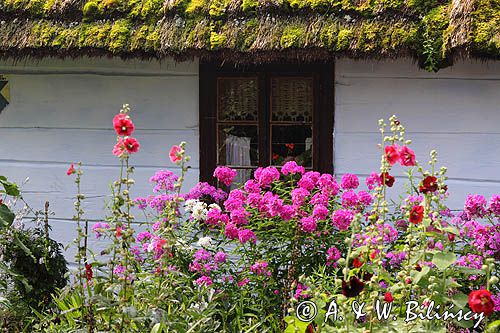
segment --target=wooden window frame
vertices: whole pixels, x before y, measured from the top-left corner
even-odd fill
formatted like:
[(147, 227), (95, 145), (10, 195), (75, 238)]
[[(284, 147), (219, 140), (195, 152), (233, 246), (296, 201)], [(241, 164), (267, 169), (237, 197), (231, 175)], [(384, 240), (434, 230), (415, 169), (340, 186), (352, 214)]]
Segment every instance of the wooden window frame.
[[(217, 78), (222, 77), (258, 77), (259, 97), (259, 110), (264, 110), (263, 115), (258, 117), (258, 127), (260, 131), (258, 141), (259, 147), (264, 147), (269, 140), (271, 123), (270, 112), (270, 78), (290, 76), (294, 77), (307, 76), (313, 78), (314, 109), (313, 118), (313, 169), (320, 172), (334, 174), (333, 161), (334, 97), (334, 64), (272, 64), (249, 66), (236, 66), (229, 64), (213, 63), (200, 63), (199, 86), (199, 124), (200, 134), (199, 138), (200, 176), (200, 181), (204, 181), (214, 184), (213, 171), (217, 165)], [(270, 157), (264, 149), (259, 149), (259, 166), (265, 166), (270, 165)]]

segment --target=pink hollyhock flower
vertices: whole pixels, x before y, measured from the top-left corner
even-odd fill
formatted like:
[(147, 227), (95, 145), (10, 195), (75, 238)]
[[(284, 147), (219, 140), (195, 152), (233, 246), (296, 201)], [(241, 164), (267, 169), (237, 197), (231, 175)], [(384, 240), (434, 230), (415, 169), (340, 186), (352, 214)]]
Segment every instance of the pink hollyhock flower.
[(68, 176), (72, 174), (76, 173), (73, 162), (68, 169), (66, 173), (67, 173)]
[(169, 155), (171, 162), (177, 164), (181, 161), (182, 157), (182, 149), (180, 146), (174, 145), (171, 149), (169, 153)]
[(305, 217), (301, 219), (301, 230), (307, 233), (311, 233), (315, 231), (316, 231), (316, 226), (317, 228), (316, 221), (311, 217)]
[(112, 151), (113, 154), (118, 157), (122, 157), (126, 149), (123, 138), (119, 137), (121, 138), (118, 138), (117, 142)]
[(242, 229), (238, 231), (238, 240), (243, 244), (247, 243), (249, 241), (253, 243), (257, 242), (256, 241), (256, 237), (252, 230), (246, 229)]
[(140, 145), (136, 139), (132, 137), (127, 137), (123, 140), (123, 144), (128, 153), (136, 153), (139, 149)]
[(352, 211), (348, 210), (341, 209), (336, 211), (335, 211), (332, 216), (332, 224), (340, 230), (347, 230), (351, 223), (354, 217), (354, 213)]
[(238, 173), (234, 170), (228, 167), (224, 166), (218, 166), (215, 170), (213, 176), (217, 178), (220, 182), (229, 187), (232, 183), (237, 174)]
[(130, 136), (132, 133), (134, 129), (134, 125), (129, 116), (121, 113), (116, 115), (113, 119), (113, 125), (115, 130), (118, 135), (123, 136)]
[(384, 148), (385, 152), (385, 156), (387, 160), (390, 165), (393, 165), (400, 160), (400, 156), (398, 146), (394, 145), (390, 145), (392, 146), (387, 146)]
[(415, 156), (414, 151), (407, 147), (408, 146), (403, 146), (399, 151), (400, 160), (400, 164), (404, 166), (414, 166), (415, 164)]
[(367, 186), (369, 190), (373, 190), (375, 188), (382, 185), (382, 181), (380, 177), (377, 173), (373, 172), (372, 172), (369, 177), (367, 177), (365, 181)]
[(353, 174), (347, 173), (343, 175), (341, 182), (341, 188), (346, 189), (356, 189), (359, 185), (359, 180), (357, 176)]
[(302, 174), (305, 172), (305, 168), (302, 166), (296, 165), (298, 164), (294, 161), (290, 161), (288, 162), (287, 162), (282, 166), (281, 171), (284, 174), (282, 175), (294, 174), (298, 173)]

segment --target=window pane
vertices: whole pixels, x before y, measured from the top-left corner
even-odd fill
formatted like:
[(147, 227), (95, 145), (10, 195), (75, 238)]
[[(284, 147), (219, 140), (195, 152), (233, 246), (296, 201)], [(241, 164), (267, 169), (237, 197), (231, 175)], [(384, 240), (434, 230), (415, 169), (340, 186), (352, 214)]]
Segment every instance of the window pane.
[(258, 130), (256, 125), (218, 125), (218, 165), (223, 165), (247, 168), (258, 165)]
[(313, 82), (312, 78), (289, 77), (271, 78), (271, 120), (275, 122), (312, 122), (313, 108)]
[(271, 152), (272, 152), (271, 159), (273, 165), (283, 165), (286, 161), (295, 160), (300, 165), (307, 167), (312, 167), (312, 129), (311, 125), (272, 125), (271, 129), (272, 133)]
[(218, 117), (219, 121), (258, 121), (258, 83), (257, 78), (219, 78), (217, 82), (218, 86)]

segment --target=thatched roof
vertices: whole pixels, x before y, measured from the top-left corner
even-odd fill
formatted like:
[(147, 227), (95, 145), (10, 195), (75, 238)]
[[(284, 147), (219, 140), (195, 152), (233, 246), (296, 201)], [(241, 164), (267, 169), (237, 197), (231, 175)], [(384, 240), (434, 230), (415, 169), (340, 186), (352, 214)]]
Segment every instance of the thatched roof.
[(206, 58), (219, 57), (238, 62), (263, 62), (289, 60), (327, 61), (334, 57), (347, 56), (355, 58), (413, 56), (427, 69), (436, 70), (447, 65), (456, 55), (500, 59), (500, 0), (0, 0), (0, 57), (46, 56), (115, 55), (123, 57), (167, 57), (183, 58), (196, 57)]

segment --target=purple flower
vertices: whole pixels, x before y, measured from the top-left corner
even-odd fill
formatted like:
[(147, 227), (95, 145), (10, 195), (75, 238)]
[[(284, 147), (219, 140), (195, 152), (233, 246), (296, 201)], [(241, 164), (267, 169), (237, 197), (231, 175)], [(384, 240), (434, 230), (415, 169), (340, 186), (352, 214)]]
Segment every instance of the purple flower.
[(280, 174), (278, 170), (274, 167), (266, 167), (264, 168), (260, 167), (255, 171), (254, 176), (257, 181), (262, 188), (267, 187), (274, 181), (278, 180), (280, 178)]
[(291, 192), (291, 196), (293, 205), (297, 206), (301, 206), (305, 201), (305, 200), (310, 194), (311, 193), (307, 190), (299, 187), (294, 189)]
[(96, 222), (92, 228), (92, 231), (96, 234), (96, 238), (100, 238), (102, 236), (102, 232), (110, 228), (109, 224), (104, 222)]
[(137, 236), (136, 240), (140, 242), (142, 242), (144, 240), (149, 240), (152, 236), (149, 232), (145, 231), (144, 232), (140, 232)]
[(373, 201), (372, 195), (364, 191), (359, 191), (358, 194), (358, 199), (361, 204), (365, 206), (369, 206)]
[(384, 225), (377, 225), (377, 227), (379, 231), (382, 235), (384, 244), (385, 243), (392, 243), (396, 241), (398, 236), (398, 232), (389, 224), (385, 223)]
[(354, 217), (354, 213), (352, 211), (348, 210), (341, 209), (336, 211), (335, 211), (332, 216), (332, 224), (340, 230), (347, 230), (351, 223)]
[(217, 178), (220, 182), (229, 187), (232, 183), (237, 174), (238, 173), (234, 170), (226, 166), (218, 166), (215, 170), (213, 176)]
[(311, 171), (307, 171), (309, 172), (304, 173), (299, 181), (297, 185), (301, 188), (306, 190), (309, 191), (313, 190), (321, 175), (319, 172)]
[(488, 209), (493, 215), (498, 216), (500, 217), (500, 195), (496, 194), (494, 195), (492, 195), (491, 200), (490, 198)]
[(114, 274), (121, 277), (123, 276), (126, 269), (125, 267), (119, 264), (116, 266), (115, 267), (113, 271)]
[(282, 166), (281, 171), (284, 174), (282, 175), (294, 174), (298, 173), (302, 174), (306, 171), (305, 170), (303, 166), (296, 165), (298, 164), (294, 161), (290, 161), (288, 162), (287, 162)]
[(258, 183), (254, 179), (250, 179), (245, 183), (244, 188), (247, 193), (259, 193), (260, 191), (260, 187)]
[(493, 310), (496, 311), (500, 311), (500, 294), (496, 294), (498, 295), (492, 295), (492, 297), (491, 297), (493, 301), (494, 305), (494, 306)]
[(160, 170), (155, 173), (155, 175), (150, 178), (150, 182), (152, 182), (156, 183), (156, 187), (155, 185), (154, 190), (156, 192), (166, 191), (165, 192), (173, 191), (174, 189), (175, 182), (178, 180), (178, 176), (176, 175), (172, 172), (168, 170)]
[(255, 243), (256, 241), (256, 237), (252, 230), (246, 229), (242, 229), (238, 231), (238, 237), (239, 241), (243, 244), (247, 243), (249, 241)]
[(485, 198), (481, 195), (468, 195), (464, 207), (464, 211), (466, 215), (469, 219), (476, 217), (482, 217), (485, 215), (486, 211), (486, 205), (487, 203)]
[(321, 191), (333, 196), (337, 195), (339, 191), (339, 186), (335, 178), (330, 174), (322, 174), (318, 180), (318, 185)]
[(337, 262), (341, 257), (341, 253), (334, 245), (327, 250), (327, 266), (331, 266), (335, 267), (337, 266)]
[(205, 182), (199, 182), (190, 190), (188, 194), (184, 195), (186, 200), (193, 199), (199, 199), (205, 197), (211, 197), (215, 201), (221, 201), (225, 199), (227, 195), (223, 190), (216, 188)]
[(307, 233), (311, 233), (315, 231), (316, 231), (316, 226), (317, 228), (316, 221), (311, 217), (303, 217), (301, 220), (301, 230)]
[(239, 234), (239, 230), (236, 225), (235, 225), (232, 223), (228, 223), (225, 228), (224, 235), (227, 237), (232, 240), (238, 238)]
[(258, 275), (265, 275), (270, 276), (272, 272), (268, 271), (268, 263), (264, 261), (258, 261), (250, 267), (250, 270), (254, 273)]
[(203, 276), (199, 278), (195, 281), (196, 284), (202, 286), (209, 286), (213, 284), (213, 283), (212, 279), (208, 276), (204, 276), (206, 275)]
[(214, 261), (217, 263), (222, 263), (226, 261), (227, 259), (227, 254), (225, 252), (221, 251), (220, 251), (216, 253), (214, 257)]
[(369, 177), (367, 177), (365, 181), (368, 188), (368, 189), (372, 190), (377, 187), (382, 185), (382, 181), (378, 173), (372, 172)]
[(353, 174), (347, 173), (343, 175), (341, 182), (341, 188), (346, 189), (356, 189), (359, 185), (359, 180), (357, 176)]
[(328, 217), (329, 213), (328, 209), (324, 206), (320, 204), (316, 205), (315, 204), (312, 215), (314, 219), (320, 220), (324, 220)]
[(350, 190), (343, 193), (341, 199), (342, 197), (342, 206), (345, 208), (355, 208), (358, 204), (358, 199), (359, 201), (357, 194), (352, 190)]
[(204, 249), (200, 249), (194, 254), (194, 258), (198, 261), (204, 262), (208, 261), (212, 259), (212, 256), (210, 252)]

